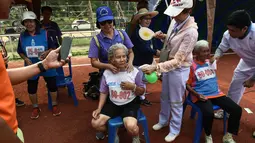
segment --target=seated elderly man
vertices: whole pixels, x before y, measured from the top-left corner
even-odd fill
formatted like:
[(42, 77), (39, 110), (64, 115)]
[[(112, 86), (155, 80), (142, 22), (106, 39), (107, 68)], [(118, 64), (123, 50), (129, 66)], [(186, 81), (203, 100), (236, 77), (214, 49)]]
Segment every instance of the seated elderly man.
[[(118, 73), (113, 73), (111, 70), (107, 69), (104, 71), (100, 86), (100, 98), (98, 107), (93, 113), (92, 125), (96, 130), (101, 131), (106, 131), (106, 126), (108, 120), (117, 116), (121, 116), (123, 119), (124, 125), (127, 130), (133, 137), (133, 143), (140, 143), (139, 136), (138, 137), (139, 132), (139, 128), (137, 124), (137, 112), (140, 107), (140, 101), (139, 96), (144, 94), (145, 90), (145, 86), (142, 80), (142, 72), (135, 68), (132, 72), (128, 72), (126, 67), (128, 66), (127, 60), (128, 50), (124, 45), (119, 43), (111, 46), (108, 52), (108, 57), (109, 63), (118, 68)], [(115, 143), (119, 143), (119, 138), (116, 134)]]
[(204, 40), (201, 40), (196, 43), (194, 50), (195, 58), (191, 67), (190, 72), (189, 79), (187, 83), (187, 88), (191, 95), (192, 100), (200, 109), (203, 115), (203, 127), (206, 135), (205, 140), (206, 143), (212, 143), (213, 141), (211, 134), (212, 124), (213, 124), (214, 114), (213, 105), (217, 105), (230, 114), (228, 122), (228, 126), (227, 133), (223, 137), (223, 143), (236, 143), (233, 139), (232, 134), (237, 135), (239, 127), (242, 111), (241, 107), (234, 102), (229, 98), (224, 95), (220, 90), (217, 81), (215, 68), (211, 65), (208, 59), (210, 55), (210, 52), (208, 42)]

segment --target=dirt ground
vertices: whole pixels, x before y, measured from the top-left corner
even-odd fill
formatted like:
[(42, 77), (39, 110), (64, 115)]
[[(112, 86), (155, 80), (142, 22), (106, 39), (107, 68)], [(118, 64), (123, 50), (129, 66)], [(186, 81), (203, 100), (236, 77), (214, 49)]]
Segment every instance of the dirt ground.
[[(88, 80), (88, 73), (95, 70), (95, 69), (88, 65), (89, 63), (89, 59), (85, 57), (72, 57), (73, 71), (73, 79), (75, 86), (76, 95), (79, 100), (79, 106), (75, 107), (72, 100), (68, 95), (66, 90), (62, 88), (59, 93), (59, 103), (62, 113), (60, 117), (53, 117), (47, 106), (47, 94), (45, 84), (41, 78), (38, 89), (38, 98), (42, 111), (39, 120), (31, 120), (30, 117), (32, 107), (28, 97), (26, 82), (18, 85), (14, 86), (14, 90), (17, 97), (24, 101), (28, 105), (17, 108), (17, 117), (19, 122), (19, 126), (23, 131), (26, 143), (97, 143), (95, 142), (106, 143), (107, 139), (98, 142), (95, 137), (95, 131), (90, 124), (92, 111), (97, 108), (97, 101), (93, 101), (89, 99), (85, 99), (82, 94), (82, 83)], [(164, 138), (168, 133), (168, 128), (165, 128), (159, 131), (153, 131), (151, 127), (158, 121), (158, 115), (160, 108), (160, 99), (161, 83), (159, 80), (157, 83), (148, 85), (148, 89), (150, 93), (147, 97), (153, 104), (151, 107), (142, 107), (142, 109), (147, 118), (151, 143), (164, 143)], [(224, 92), (227, 92), (233, 73), (233, 71), (239, 60), (238, 56), (232, 55), (227, 55), (219, 63), (217, 74), (218, 72), (219, 85)], [(239, 143), (255, 142), (255, 139), (251, 136), (253, 131), (255, 130), (255, 114), (248, 114), (244, 109), (240, 126), (239, 135), (234, 139)], [(182, 130), (178, 138), (173, 142), (177, 143), (192, 142), (193, 137), (194, 135), (195, 121), (189, 118), (190, 112), (190, 107), (188, 107), (183, 119)], [(255, 111), (255, 93), (253, 92), (255, 88), (251, 88), (246, 90), (241, 102), (241, 106), (244, 108), (249, 108), (253, 111)], [(214, 120), (214, 124), (212, 134), (215, 143), (220, 143), (223, 135), (223, 121), (219, 120)], [(124, 130), (120, 130), (119, 133), (121, 143), (131, 143), (131, 138)], [(10, 62), (10, 68), (24, 66), (21, 61)], [(143, 136), (140, 134), (141, 142), (145, 142)], [(201, 136), (201, 142), (204, 142), (204, 136)], [(67, 73), (69, 68), (64, 68)], [(140, 128), (140, 132), (142, 132), (142, 128)]]

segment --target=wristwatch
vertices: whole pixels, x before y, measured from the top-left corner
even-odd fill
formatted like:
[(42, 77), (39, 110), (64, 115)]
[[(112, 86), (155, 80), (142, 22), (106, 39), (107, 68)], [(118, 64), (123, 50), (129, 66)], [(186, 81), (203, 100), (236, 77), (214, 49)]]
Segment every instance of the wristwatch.
[(40, 70), (40, 72), (46, 72), (46, 70), (43, 65), (42, 62), (38, 63), (37, 65)]

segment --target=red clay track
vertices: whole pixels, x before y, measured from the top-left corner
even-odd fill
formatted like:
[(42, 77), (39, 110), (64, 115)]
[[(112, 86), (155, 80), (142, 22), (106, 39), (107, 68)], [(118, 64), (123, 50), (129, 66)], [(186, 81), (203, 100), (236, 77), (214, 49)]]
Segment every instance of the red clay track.
[[(97, 101), (85, 100), (82, 94), (82, 82), (87, 81), (88, 79), (88, 73), (96, 69), (89, 66), (75, 66), (73, 69), (73, 79), (77, 96), (79, 100), (79, 107), (74, 107), (72, 99), (67, 94), (66, 89), (61, 89), (59, 99), (59, 103), (62, 113), (62, 115), (58, 117), (53, 117), (51, 113), (47, 108), (47, 94), (44, 82), (41, 78), (38, 89), (39, 104), (42, 110), (40, 118), (37, 120), (32, 120), (29, 118), (31, 113), (32, 108), (29, 101), (27, 91), (26, 82), (19, 85), (14, 86), (14, 90), (17, 97), (26, 102), (27, 106), (17, 108), (17, 116), (20, 128), (24, 131), (25, 143), (97, 143), (95, 142), (106, 143), (107, 139), (101, 141), (97, 141), (95, 137), (95, 131), (90, 125), (92, 111), (97, 108)], [(142, 107), (143, 111), (147, 118), (151, 143), (164, 143), (164, 138), (168, 133), (168, 128), (156, 132), (151, 129), (152, 125), (158, 121), (158, 114), (160, 109), (159, 98), (161, 87), (159, 80), (156, 84), (148, 85), (149, 92), (152, 92), (147, 97), (154, 104), (150, 107)], [(235, 67), (238, 62), (239, 58), (233, 54), (229, 56), (225, 56), (220, 62), (218, 68), (218, 76), (221, 89), (226, 93)], [(255, 142), (255, 140), (251, 135), (253, 130), (255, 130), (255, 114), (248, 114), (244, 109), (240, 127), (239, 136), (234, 138), (239, 143)], [(176, 139), (175, 143), (191, 143), (194, 135), (195, 121), (189, 118), (190, 107), (188, 107), (183, 120), (182, 130), (180, 136)], [(223, 122), (220, 120), (215, 120), (214, 124), (212, 134), (215, 143), (220, 143), (223, 135)], [(245, 94), (241, 102), (241, 106), (249, 108), (253, 111), (255, 111), (255, 92), (250, 92)], [(85, 57), (72, 57), (72, 65), (83, 64), (89, 64), (89, 59)], [(124, 130), (120, 130), (119, 133), (121, 143), (131, 143), (131, 138)], [(22, 61), (10, 62), (10, 68), (15, 67), (19, 67), (23, 65)], [(204, 136), (201, 136), (201, 142), (204, 142)], [(255, 88), (247, 89), (247, 91), (254, 90)], [(144, 142), (142, 134), (140, 136), (143, 142)]]

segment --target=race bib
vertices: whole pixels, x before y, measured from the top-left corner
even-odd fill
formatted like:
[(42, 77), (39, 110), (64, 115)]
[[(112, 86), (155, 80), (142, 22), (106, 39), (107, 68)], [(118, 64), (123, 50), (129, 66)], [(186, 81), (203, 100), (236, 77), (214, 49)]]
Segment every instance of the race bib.
[(121, 87), (117, 86), (109, 86), (110, 96), (113, 101), (120, 101), (118, 102), (122, 101), (126, 101), (126, 100), (130, 99), (131, 95), (133, 94), (131, 90), (122, 90)]
[(41, 54), (41, 53), (45, 51), (45, 47), (43, 46), (27, 46), (26, 49), (26, 53), (28, 58), (38, 58)]
[(214, 78), (216, 75), (214, 70), (207, 67), (203, 67), (198, 69), (195, 71), (196, 78), (197, 76), (198, 81), (206, 80), (212, 78)]

